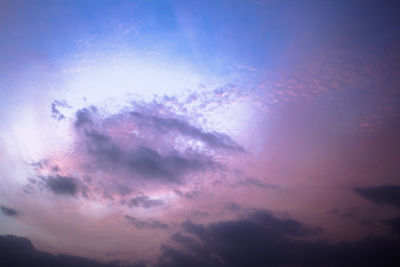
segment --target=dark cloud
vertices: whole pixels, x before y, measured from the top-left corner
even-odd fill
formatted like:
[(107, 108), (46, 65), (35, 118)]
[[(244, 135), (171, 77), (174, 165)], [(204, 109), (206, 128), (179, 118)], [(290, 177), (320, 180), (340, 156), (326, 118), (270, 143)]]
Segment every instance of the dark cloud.
[(56, 175), (55, 177), (51, 176), (44, 178), (43, 178), (45, 182), (46, 187), (49, 189), (54, 193), (60, 195), (65, 195), (76, 196), (79, 190), (79, 182), (76, 178), (60, 176), (61, 175)]
[[(76, 266), (85, 267), (114, 267), (121, 266), (118, 262), (112, 263), (102, 263), (89, 259), (81, 257), (66, 255), (55, 255), (37, 250), (32, 244), (30, 240), (26, 238), (9, 235), (0, 236), (0, 266), (27, 267), (49, 267), (53, 266), (64, 267)], [(136, 265), (128, 265), (132, 267), (145, 267), (144, 263)]]
[[(182, 118), (177, 118), (172, 111), (166, 112), (167, 108), (161, 106), (153, 107), (153, 103), (140, 105), (133, 103), (131, 107), (111, 116), (105, 116), (94, 106), (77, 110), (74, 123), (77, 140), (77, 153), (83, 153), (81, 157), (86, 160), (83, 164), (86, 170), (100, 170), (115, 173), (122, 177), (128, 177), (132, 179), (145, 179), (179, 183), (189, 174), (222, 168), (222, 164), (214, 161), (215, 150), (244, 151), (244, 149), (225, 134), (214, 132), (207, 132), (190, 124)], [(206, 145), (205, 149), (192, 148), (183, 148), (179, 145), (180, 137), (189, 138), (196, 141), (200, 141)]]
[(133, 217), (126, 215), (125, 214), (125, 218), (129, 223), (137, 228), (146, 229), (161, 229), (165, 230), (169, 229), (169, 226), (166, 224), (160, 221), (152, 219), (146, 221), (137, 219)]
[(138, 207), (149, 208), (153, 207), (162, 206), (163, 205), (163, 201), (158, 199), (150, 199), (149, 197), (145, 196), (137, 196), (139, 197), (132, 198), (129, 203), (128, 206), (133, 207)]
[(112, 170), (123, 169), (134, 175), (146, 178), (178, 182), (183, 175), (190, 172), (203, 170), (214, 167), (216, 165), (213, 161), (202, 155), (190, 153), (180, 153), (176, 151), (172, 151), (167, 154), (161, 154), (157, 151), (144, 145), (139, 146), (130, 150), (120, 146), (113, 142), (111, 138), (94, 130), (86, 131), (88, 151), (96, 160), (100, 168), (108, 168)]
[(8, 216), (15, 217), (20, 215), (20, 212), (18, 210), (8, 207), (1, 205), (0, 204), (0, 208), (3, 214)]
[(339, 216), (343, 218), (350, 219), (352, 219), (356, 217), (356, 211), (355, 209), (351, 209), (347, 211), (343, 212), (336, 208), (335, 208), (328, 211), (327, 210), (327, 214), (331, 214)]
[[(107, 121), (113, 120), (117, 123), (126, 121), (135, 122), (135, 125), (141, 129), (141, 130), (150, 129), (160, 135), (164, 135), (170, 133), (177, 134), (191, 138), (202, 142), (213, 149), (224, 149), (239, 152), (245, 152), (244, 148), (238, 144), (227, 135), (219, 132), (208, 132), (189, 123), (183, 118), (178, 118), (172, 115), (167, 116), (163, 115), (158, 115), (154, 110), (143, 107), (139, 107), (136, 104), (137, 107), (130, 110), (125, 110), (116, 115), (104, 118), (101, 120)], [(97, 109), (94, 105), (90, 107), (78, 110), (76, 113), (75, 127), (79, 128), (92, 125), (93, 123), (93, 115), (97, 113)]]
[(257, 211), (249, 216), (238, 220), (225, 221), (204, 225), (198, 224), (188, 221), (182, 224), (185, 233), (176, 233), (172, 235), (171, 239), (182, 246), (182, 250), (165, 245), (161, 247), (162, 253), (157, 267), (178, 267), (182, 266), (209, 267), (213, 266), (228, 267), (259, 266), (281, 267), (286, 266), (298, 267), (337, 266), (400, 266), (400, 240), (383, 237), (368, 238), (352, 243), (329, 244), (324, 242), (314, 242), (292, 238), (301, 236), (305, 237), (318, 234), (321, 230), (317, 228), (311, 228), (297, 221), (288, 219), (279, 219), (264, 211)]
[(65, 117), (59, 110), (60, 106), (62, 108), (68, 108), (72, 107), (64, 100), (63, 101), (55, 100), (51, 105), (51, 109), (52, 117), (57, 120), (61, 120), (66, 118)]
[(92, 108), (84, 108), (77, 111), (76, 114), (75, 127), (79, 128), (84, 126), (87, 125), (91, 125), (92, 123), (92, 115), (90, 115), (98, 109), (94, 107), (90, 107)]
[(201, 141), (209, 146), (213, 148), (219, 148), (231, 150), (233, 151), (244, 152), (245, 150), (228, 136), (222, 133), (214, 132), (206, 132), (201, 129), (194, 126), (183, 120), (175, 118), (169, 118), (150, 115), (138, 112), (131, 112), (131, 116), (139, 123), (143, 126), (144, 125), (158, 130), (163, 133), (168, 132), (177, 132), (184, 136), (187, 136), (197, 140)]
[(174, 192), (176, 195), (190, 199), (196, 198), (200, 196), (200, 195), (204, 193), (203, 192), (199, 190), (193, 190), (186, 192), (185, 193), (179, 190), (175, 189)]
[(391, 229), (393, 234), (397, 234), (400, 235), (400, 216), (396, 217), (395, 217), (386, 221), (386, 223)]
[(400, 207), (400, 188), (399, 184), (394, 186), (390, 186), (368, 187), (358, 187), (354, 188), (354, 191), (361, 196), (370, 201), (378, 205), (386, 205), (384, 204)]
[(270, 184), (266, 184), (259, 180), (254, 178), (249, 177), (244, 180), (238, 182), (237, 185), (257, 186), (263, 188), (265, 188), (276, 189), (280, 187), (278, 185)]

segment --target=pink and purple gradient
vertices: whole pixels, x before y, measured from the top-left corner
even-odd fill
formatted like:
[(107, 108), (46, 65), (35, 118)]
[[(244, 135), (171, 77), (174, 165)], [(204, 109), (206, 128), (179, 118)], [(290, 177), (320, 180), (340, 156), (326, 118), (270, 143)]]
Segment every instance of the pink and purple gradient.
[(396, 13), (398, 4), (394, 1), (53, 1), (5, 1), (0, 2), (0, 127), (0, 247), (6, 251), (0, 258), (0, 264), (19, 266), (128, 266), (360, 266), (399, 266), (400, 223), (400, 22)]

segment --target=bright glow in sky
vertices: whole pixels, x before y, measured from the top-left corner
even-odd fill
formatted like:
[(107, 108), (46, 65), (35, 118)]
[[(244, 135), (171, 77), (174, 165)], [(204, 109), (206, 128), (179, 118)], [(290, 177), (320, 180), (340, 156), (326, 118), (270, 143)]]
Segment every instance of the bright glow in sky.
[(172, 1), (6, 0), (0, 2), (0, 184), (0, 232), (0, 266), (106, 266), (166, 267), (329, 266), (400, 266), (399, 226), (400, 188), (398, 163), (400, 159), (400, 24), (396, 1), (257, 1)]

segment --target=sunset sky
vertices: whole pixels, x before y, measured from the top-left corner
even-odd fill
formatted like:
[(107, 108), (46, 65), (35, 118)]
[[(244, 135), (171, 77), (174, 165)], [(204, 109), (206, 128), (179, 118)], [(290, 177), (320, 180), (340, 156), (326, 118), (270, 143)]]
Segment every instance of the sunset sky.
[(264, 266), (400, 266), (400, 7), (397, 1), (306, 0), (184, 0), (125, 1), (87, 0), (1, 0), (0, 5), (0, 233), (0, 266), (19, 266), (253, 267)]

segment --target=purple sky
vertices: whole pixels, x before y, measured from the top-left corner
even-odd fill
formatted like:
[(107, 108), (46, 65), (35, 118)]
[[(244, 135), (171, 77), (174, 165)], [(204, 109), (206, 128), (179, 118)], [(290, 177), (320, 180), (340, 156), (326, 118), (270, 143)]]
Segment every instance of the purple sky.
[(238, 1), (52, 1), (6, 0), (0, 2), (0, 184), (0, 250), (6, 251), (0, 258), (0, 264), (20, 266), (221, 266), (400, 266), (400, 24), (397, 1)]

